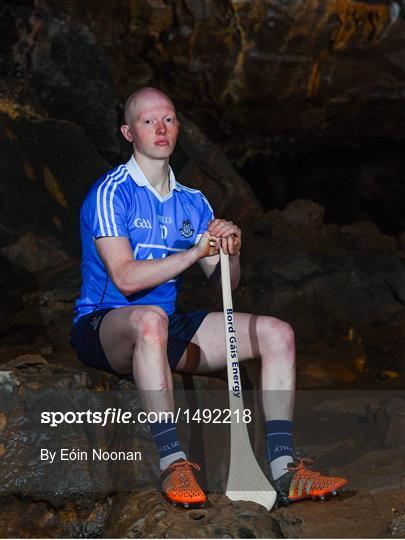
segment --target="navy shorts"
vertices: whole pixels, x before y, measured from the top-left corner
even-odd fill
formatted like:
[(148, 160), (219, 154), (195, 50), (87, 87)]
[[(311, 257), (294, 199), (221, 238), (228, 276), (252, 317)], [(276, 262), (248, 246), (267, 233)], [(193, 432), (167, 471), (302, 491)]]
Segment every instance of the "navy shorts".
[[(97, 310), (80, 318), (73, 328), (70, 335), (71, 337), (70, 343), (76, 351), (79, 358), (82, 362), (88, 366), (104, 370), (119, 376), (133, 380), (132, 374), (125, 375), (116, 373), (110, 364), (104, 352), (100, 342), (99, 331), (102, 319), (106, 314), (114, 308)], [(175, 371), (176, 367), (188, 345), (204, 319), (208, 313), (207, 311), (198, 311), (194, 312), (176, 312), (169, 316), (167, 354), (171, 371)]]

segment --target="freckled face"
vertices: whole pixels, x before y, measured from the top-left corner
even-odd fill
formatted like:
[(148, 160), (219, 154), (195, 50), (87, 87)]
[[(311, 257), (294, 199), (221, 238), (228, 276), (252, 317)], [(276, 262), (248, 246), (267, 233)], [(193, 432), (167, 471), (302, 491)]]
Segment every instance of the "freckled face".
[(151, 159), (166, 159), (173, 153), (176, 143), (179, 129), (179, 125), (173, 105), (170, 101), (163, 96), (157, 94), (153, 94), (142, 98), (137, 102), (131, 116), (131, 121), (129, 125), (136, 151), (137, 152)]

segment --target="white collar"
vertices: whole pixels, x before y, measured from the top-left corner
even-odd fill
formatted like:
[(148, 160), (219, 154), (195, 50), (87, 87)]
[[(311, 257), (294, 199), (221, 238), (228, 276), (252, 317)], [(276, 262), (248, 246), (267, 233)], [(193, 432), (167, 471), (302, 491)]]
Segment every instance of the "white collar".
[(166, 199), (169, 195), (171, 196), (173, 190), (181, 191), (181, 187), (177, 184), (174, 174), (169, 164), (169, 178), (170, 192), (165, 196), (163, 198), (151, 184), (136, 161), (133, 154), (126, 164), (128, 170), (131, 177), (138, 186), (143, 187), (147, 187), (157, 195), (159, 199)]

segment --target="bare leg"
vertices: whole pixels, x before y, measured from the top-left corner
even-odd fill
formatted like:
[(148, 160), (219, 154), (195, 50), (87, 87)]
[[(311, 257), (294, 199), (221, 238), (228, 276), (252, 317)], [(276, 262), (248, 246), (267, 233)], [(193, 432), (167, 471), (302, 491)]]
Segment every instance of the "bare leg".
[(168, 317), (162, 309), (156, 306), (121, 307), (110, 311), (102, 320), (100, 331), (100, 340), (104, 351), (113, 369), (122, 374), (132, 372), (145, 407), (147, 412), (174, 411), (172, 374), (167, 358), (167, 349)]
[[(280, 419), (291, 420), (293, 415), (295, 392), (295, 356), (294, 333), (290, 326), (286, 323), (273, 317), (236, 313), (235, 318), (239, 357), (241, 361), (253, 358), (261, 358), (261, 383), (263, 407), (266, 420)], [(208, 314), (196, 333), (188, 350), (181, 359), (177, 367), (178, 372), (207, 373), (222, 369), (226, 364), (223, 312)]]

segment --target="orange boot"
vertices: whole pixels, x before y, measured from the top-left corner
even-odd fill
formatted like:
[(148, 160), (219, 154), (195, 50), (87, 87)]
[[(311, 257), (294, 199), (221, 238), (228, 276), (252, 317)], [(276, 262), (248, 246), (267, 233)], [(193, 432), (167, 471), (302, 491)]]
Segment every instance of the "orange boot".
[(298, 464), (294, 463), (289, 464), (287, 468), (289, 472), (284, 475), (273, 482), (275, 488), (278, 493), (278, 497), (277, 501), (279, 506), (286, 505), (292, 502), (308, 498), (319, 499), (324, 500), (326, 495), (330, 494), (335, 495), (342, 491), (343, 486), (347, 485), (347, 480), (339, 477), (325, 476), (318, 472), (308, 469), (304, 466), (304, 462), (311, 464), (313, 460), (304, 458), (299, 460)]
[(183, 459), (178, 459), (161, 472), (162, 482), (162, 491), (166, 498), (175, 506), (180, 505), (186, 507), (200, 507), (204, 505), (206, 501), (206, 496), (204, 492), (198, 484), (194, 476), (192, 469), (201, 470), (198, 464), (188, 462)]

